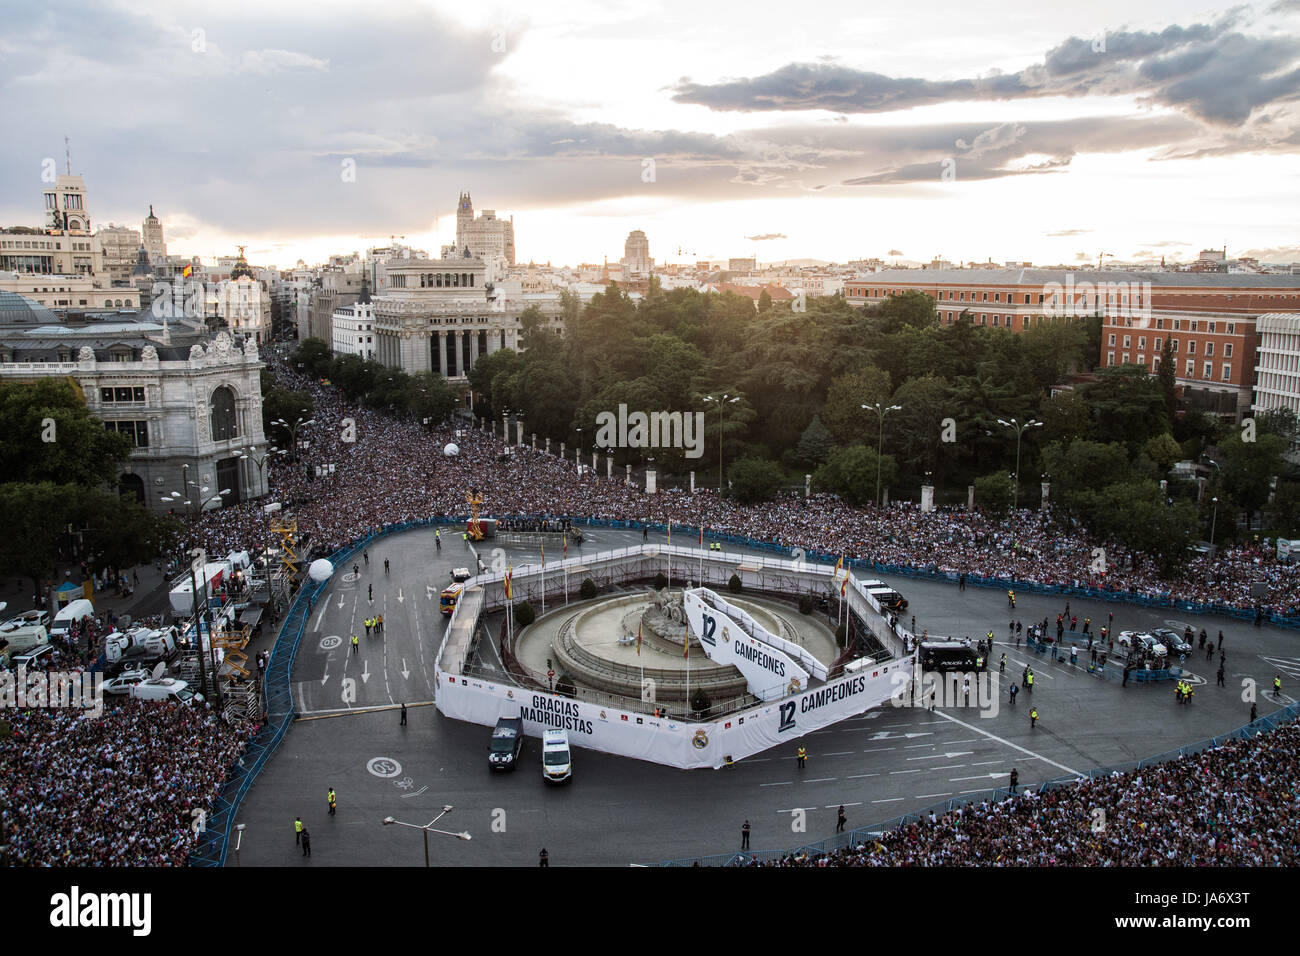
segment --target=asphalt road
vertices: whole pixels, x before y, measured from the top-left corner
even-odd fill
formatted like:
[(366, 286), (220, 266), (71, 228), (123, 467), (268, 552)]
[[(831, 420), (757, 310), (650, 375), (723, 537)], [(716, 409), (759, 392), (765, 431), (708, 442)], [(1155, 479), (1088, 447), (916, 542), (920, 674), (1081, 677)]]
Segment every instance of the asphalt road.
[[(401, 727), (397, 710), (363, 711), (365, 707), (430, 700), (432, 658), (443, 632), (436, 598), (452, 567), (471, 562), (458, 537), (433, 554), (431, 531), (386, 538), (371, 554), (370, 570), (351, 582), (341, 569), (326, 610), (318, 605), (293, 674), (305, 718), (297, 722), (241, 808), (238, 821), (245, 824), (240, 864), (273, 866), (422, 865), (423, 837), (411, 829), (382, 826), (384, 816), (425, 825), (447, 804), (456, 807), (437, 827), (472, 833), (471, 842), (430, 834), (433, 865), (536, 865), (538, 849), (547, 847), (553, 864), (626, 865), (739, 850), (741, 823), (751, 821), (753, 849), (785, 849), (834, 834), (836, 808), (844, 803), (851, 827), (878, 822), (970, 792), (1004, 785), (1013, 766), (1024, 784), (1146, 757), (1237, 728), (1249, 717), (1246, 680), (1258, 682), (1261, 715), (1279, 706), (1269, 698), (1273, 673), (1282, 672), (1286, 690), (1300, 682), (1300, 634), (1162, 609), (1071, 601), (1071, 610), (1101, 626), (1113, 610), (1116, 630), (1188, 623), (1226, 634), (1227, 687), (1215, 687), (1216, 664), (1195, 653), (1186, 665), (1203, 678), (1191, 705), (1176, 705), (1171, 684), (1121, 686), (1005, 642), (1009, 613), (1001, 591), (897, 578), (888, 580), (910, 599), (920, 629), (975, 638), (993, 629), (1009, 668), (993, 699), (963, 707), (885, 707), (804, 737), (809, 765), (799, 771), (791, 749), (770, 750), (725, 771), (682, 771), (578, 748), (573, 781), (557, 788), (542, 781), (538, 741), (529, 738), (517, 771), (493, 775), (486, 763), (489, 729), (443, 718), (432, 705), (410, 707), (408, 727)], [(372, 582), (387, 625), (384, 638), (361, 638), (362, 653), (347, 661), (346, 644), (324, 650), (320, 639), (351, 634), (345, 629), (370, 613), (365, 587)], [(1021, 594), (1016, 615), (1027, 622), (1063, 611), (1063, 598)], [(1038, 677), (1033, 695), (1008, 706), (1005, 686), (1028, 662)], [(585, 547), (593, 552), (640, 540), (639, 535), (597, 530)], [(299, 813), (313, 834), (313, 858), (304, 860), (294, 845), (292, 821)], [(344, 676), (356, 680), (356, 700), (344, 705), (340, 694)], [(339, 812), (326, 815), (326, 789), (338, 790)], [(1029, 704), (1039, 708), (1039, 723), (1030, 729)]]

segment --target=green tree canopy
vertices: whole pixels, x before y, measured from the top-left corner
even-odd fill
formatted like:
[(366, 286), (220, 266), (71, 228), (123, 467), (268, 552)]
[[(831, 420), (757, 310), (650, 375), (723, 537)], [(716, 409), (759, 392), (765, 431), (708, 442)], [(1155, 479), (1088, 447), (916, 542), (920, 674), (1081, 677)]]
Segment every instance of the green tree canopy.
[(874, 501), (877, 487), (877, 461), (880, 465), (879, 480), (882, 491), (898, 480), (898, 470), (894, 458), (888, 454), (878, 459), (876, 449), (860, 445), (853, 445), (835, 450), (824, 465), (815, 472), (813, 482), (818, 489), (837, 494), (852, 506), (866, 505)]
[(0, 384), (0, 432), (5, 438), (0, 444), (0, 475), (6, 481), (68, 483), (84, 486), (101, 486), (115, 481), (119, 463), (129, 457), (130, 441), (125, 435), (107, 431), (103, 422), (91, 416), (84, 402), (68, 380), (43, 378), (31, 384)]

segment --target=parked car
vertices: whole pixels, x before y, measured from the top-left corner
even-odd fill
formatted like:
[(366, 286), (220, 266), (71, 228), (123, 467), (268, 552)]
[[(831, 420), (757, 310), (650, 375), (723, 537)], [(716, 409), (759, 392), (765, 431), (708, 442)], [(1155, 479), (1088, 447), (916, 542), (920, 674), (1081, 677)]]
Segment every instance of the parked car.
[(150, 679), (150, 671), (136, 668), (124, 671), (117, 676), (105, 682), (102, 688), (105, 694), (115, 696), (129, 696), (133, 687)]
[(1133, 649), (1152, 657), (1159, 658), (1167, 657), (1168, 648), (1153, 635), (1145, 632), (1127, 631), (1121, 631), (1117, 638), (1117, 643), (1124, 647)]
[(48, 629), (50, 620), (49, 614), (46, 610), (37, 609), (26, 612), (3, 623), (0, 627), (0, 634), (26, 627), (39, 625)]
[(567, 732), (559, 729), (548, 729), (544, 731), (542, 752), (544, 779), (548, 782), (562, 782), (572, 778), (572, 760)]

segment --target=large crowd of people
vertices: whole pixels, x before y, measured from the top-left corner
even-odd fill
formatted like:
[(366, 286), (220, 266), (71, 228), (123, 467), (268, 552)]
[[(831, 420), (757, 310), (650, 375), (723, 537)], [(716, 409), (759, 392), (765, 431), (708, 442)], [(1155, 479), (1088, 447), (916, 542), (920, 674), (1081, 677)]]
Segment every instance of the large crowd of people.
[(195, 809), (207, 813), (228, 772), (255, 731), (227, 726), (206, 708), (173, 703), (127, 699), (94, 719), (75, 709), (12, 708), (3, 714), (11, 733), (0, 738), (0, 857), (6, 865), (100, 866), (105, 865), (161, 866), (184, 865), (197, 840)]
[[(219, 554), (269, 537), (261, 504), (276, 500), (290, 505), (309, 544), (324, 554), (391, 523), (466, 515), (466, 495), (472, 487), (483, 497), (485, 515), (586, 518), (665, 523), (748, 537), (785, 546), (920, 570), (977, 575), (1062, 587), (1095, 587), (1181, 603), (1220, 604), (1288, 617), (1300, 615), (1300, 567), (1282, 563), (1260, 543), (1221, 549), (1213, 559), (1198, 555), (1178, 580), (1163, 579), (1154, 564), (1078, 530), (1065, 534), (1046, 511), (1024, 510), (1009, 518), (994, 519), (963, 508), (940, 508), (925, 514), (913, 503), (894, 503), (884, 510), (850, 507), (833, 495), (785, 496), (767, 504), (744, 507), (709, 490), (666, 489), (652, 495), (626, 483), (616, 470), (612, 479), (591, 470), (580, 476), (571, 452), (565, 460), (525, 443), (506, 456), (498, 434), (451, 426), (434, 429), (345, 403), (335, 389), (309, 380), (271, 353), (267, 360), (285, 387), (309, 390), (315, 403), (314, 423), (299, 430), (310, 447), (269, 459), (269, 498), (204, 514), (194, 527), (195, 543)], [(1269, 595), (1261, 601), (1250, 590), (1257, 581), (1266, 584)], [(355, 442), (344, 442), (346, 418), (354, 425)], [(320, 465), (334, 465), (333, 474), (316, 477)], [(449, 442), (458, 446), (457, 455), (443, 454)], [(1096, 548), (1106, 549), (1100, 564)]]
[(1205, 866), (1294, 866), (1300, 863), (1300, 843), (1295, 839), (1300, 820), (1300, 724), (1293, 724), (1168, 762), (1038, 792), (1028, 791), (1000, 801), (971, 804), (926, 818), (830, 852), (798, 852), (764, 863), (750, 857), (753, 866)]

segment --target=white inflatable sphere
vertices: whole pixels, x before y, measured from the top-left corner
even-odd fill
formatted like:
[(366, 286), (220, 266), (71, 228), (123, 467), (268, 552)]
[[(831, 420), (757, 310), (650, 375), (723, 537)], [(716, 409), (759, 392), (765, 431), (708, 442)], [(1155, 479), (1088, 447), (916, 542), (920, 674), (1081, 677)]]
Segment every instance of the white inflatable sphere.
[(459, 449), (457, 445), (453, 443), (448, 443), (444, 449), (444, 455), (449, 456), (455, 456), (459, 454)]
[(314, 581), (319, 583), (327, 580), (332, 576), (334, 569), (333, 564), (327, 559), (322, 558), (312, 562), (308, 570), (309, 577)]

